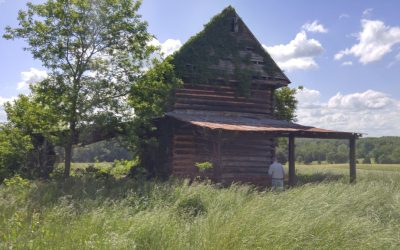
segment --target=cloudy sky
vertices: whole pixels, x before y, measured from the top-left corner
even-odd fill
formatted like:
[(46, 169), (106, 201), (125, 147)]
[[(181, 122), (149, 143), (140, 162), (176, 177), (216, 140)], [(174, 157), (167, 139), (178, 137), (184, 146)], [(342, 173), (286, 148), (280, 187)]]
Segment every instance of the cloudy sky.
[[(292, 81), (291, 87), (304, 86), (304, 90), (298, 93), (299, 106), (297, 111), (298, 123), (332, 129), (365, 133), (369, 136), (379, 136), (400, 135), (400, 20), (398, 16), (400, 1), (394, 0), (377, 1), (345, 0), (326, 1), (312, 0), (290, 0), (285, 1), (271, 0), (239, 0), (235, 1), (221, 0), (200, 0), (196, 1), (178, 0), (144, 0), (140, 12), (149, 24), (149, 30), (158, 40), (153, 42), (159, 44), (165, 54), (173, 53), (186, 41), (202, 29), (204, 24), (228, 5), (232, 5), (247, 25)], [(46, 72), (39, 62), (33, 60), (29, 52), (23, 51), (24, 41), (8, 41), (0, 39), (0, 105), (21, 93), (27, 93), (28, 85), (46, 77)], [(16, 17), (18, 9), (24, 8), (26, 0), (0, 0), (0, 30), (2, 34), (6, 25), (17, 26)], [(0, 111), (0, 121), (5, 119), (4, 113)], [(33, 0), (34, 4), (44, 0)]]

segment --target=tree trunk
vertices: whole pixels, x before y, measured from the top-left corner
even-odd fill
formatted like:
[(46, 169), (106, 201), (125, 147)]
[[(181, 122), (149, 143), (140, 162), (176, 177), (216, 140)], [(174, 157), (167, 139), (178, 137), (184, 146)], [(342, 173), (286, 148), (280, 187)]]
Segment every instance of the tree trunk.
[(65, 161), (64, 178), (68, 178), (70, 175), (71, 164), (72, 156), (72, 147), (74, 142), (75, 136), (75, 122), (71, 122), (70, 125), (69, 138), (67, 139), (67, 143), (65, 147)]

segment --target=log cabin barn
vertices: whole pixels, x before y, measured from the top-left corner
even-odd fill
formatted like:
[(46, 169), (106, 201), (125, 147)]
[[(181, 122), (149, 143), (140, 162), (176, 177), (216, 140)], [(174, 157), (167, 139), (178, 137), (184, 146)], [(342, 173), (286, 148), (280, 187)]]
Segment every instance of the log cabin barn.
[[(274, 93), (276, 89), (289, 85), (290, 81), (258, 41), (233, 8), (229, 6), (211, 20), (200, 33), (193, 37), (177, 52), (173, 56), (173, 63), (177, 74), (184, 82), (183, 87), (176, 90), (173, 107), (165, 115), (157, 120), (159, 134), (161, 145), (155, 164), (174, 176), (189, 178), (200, 176), (207, 177), (214, 181), (224, 183), (241, 182), (264, 186), (268, 183), (268, 169), (275, 154), (276, 137), (289, 137), (288, 157), (289, 163), (288, 181), (291, 186), (295, 184), (295, 137), (348, 139), (350, 148), (350, 178), (353, 182), (356, 176), (355, 153), (355, 141), (361, 134), (335, 131), (301, 125), (278, 119), (274, 111)], [(212, 168), (201, 172), (195, 164), (207, 162), (212, 163)]]

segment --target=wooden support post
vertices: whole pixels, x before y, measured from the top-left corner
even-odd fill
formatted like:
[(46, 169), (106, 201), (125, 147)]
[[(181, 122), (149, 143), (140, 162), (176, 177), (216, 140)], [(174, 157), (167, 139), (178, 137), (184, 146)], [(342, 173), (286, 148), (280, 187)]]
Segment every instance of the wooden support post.
[(355, 152), (356, 140), (353, 136), (353, 138), (349, 139), (349, 155), (350, 173), (350, 183), (354, 183), (356, 180), (356, 156)]
[(296, 182), (295, 169), (295, 138), (293, 135), (289, 135), (288, 155), (289, 167), (289, 186), (294, 186)]
[(221, 182), (222, 180), (221, 178), (222, 174), (221, 167), (222, 169), (221, 162), (222, 164), (221, 157), (221, 150), (222, 134), (222, 130), (218, 129), (211, 140), (213, 141), (213, 159), (214, 177), (217, 182)]

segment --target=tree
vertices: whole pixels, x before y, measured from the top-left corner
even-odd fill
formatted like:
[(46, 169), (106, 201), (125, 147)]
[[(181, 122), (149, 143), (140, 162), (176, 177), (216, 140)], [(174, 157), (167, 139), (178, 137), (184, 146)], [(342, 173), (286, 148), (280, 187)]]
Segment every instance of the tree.
[(19, 169), (20, 171), (13, 171), (18, 172), (26, 177), (35, 177), (48, 178), (53, 169), (53, 165), (55, 160), (54, 143), (54, 137), (51, 133), (57, 131), (57, 116), (50, 107), (42, 104), (36, 100), (34, 95), (20, 95), (17, 99), (4, 105), (8, 120), (7, 125), (9, 131), (15, 133), (15, 140), (29, 141), (29, 151), (26, 143), (18, 143), (22, 147), (19, 149), (15, 148), (15, 150), (25, 152), (24, 162)]
[(129, 127), (127, 139), (128, 137), (130, 141), (130, 145), (134, 145), (133, 151), (139, 156), (140, 161), (140, 165), (146, 168), (150, 175), (157, 175), (160, 168), (158, 162), (162, 162), (164, 159), (155, 159), (158, 152), (165, 150), (161, 144), (166, 142), (160, 138), (163, 136), (157, 136), (157, 129), (153, 119), (161, 116), (167, 111), (171, 110), (174, 100), (173, 92), (183, 84), (181, 79), (177, 77), (171, 61), (173, 57), (169, 57), (162, 61), (154, 60), (153, 66), (131, 89), (129, 101), (130, 105), (135, 109), (135, 119)]
[(280, 119), (290, 121), (295, 121), (296, 116), (295, 113), (295, 109), (296, 111), (298, 101), (296, 100), (295, 95), (298, 89), (301, 89), (303, 88), (301, 87), (292, 89), (288, 87), (283, 87), (275, 91), (274, 113), (277, 118)]
[(35, 85), (33, 90), (43, 104), (50, 106), (58, 116), (59, 121), (66, 129), (65, 143), (65, 177), (69, 177), (73, 143), (77, 143), (77, 132), (80, 128), (94, 123), (98, 124), (121, 121), (130, 117), (126, 100), (131, 84), (136, 81), (141, 74), (149, 56), (154, 48), (146, 45), (153, 38), (147, 31), (147, 25), (137, 13), (141, 2), (130, 0), (106, 0), (102, 1), (90, 0), (48, 0), (42, 4), (27, 3), (27, 11), (20, 11), (18, 16), (19, 24), (17, 28), (7, 27), (4, 37), (8, 39), (23, 38), (28, 44), (26, 50), (30, 51), (35, 59), (39, 59), (48, 71), (49, 77), (45, 80)]
[(17, 173), (24, 170), (27, 166), (27, 162), (28, 154), (33, 147), (29, 136), (24, 134), (20, 129), (13, 127), (8, 124), (1, 124), (0, 127), (0, 183), (6, 178), (10, 177)]
[(46, 135), (50, 136), (50, 132), (55, 130), (57, 126), (57, 116), (53, 112), (52, 108), (37, 101), (33, 95), (28, 96), (26, 95), (20, 95), (13, 102), (9, 102), (4, 105), (7, 116), (8, 123), (13, 127), (18, 128), (23, 133), (30, 136), (36, 133), (46, 134)]

